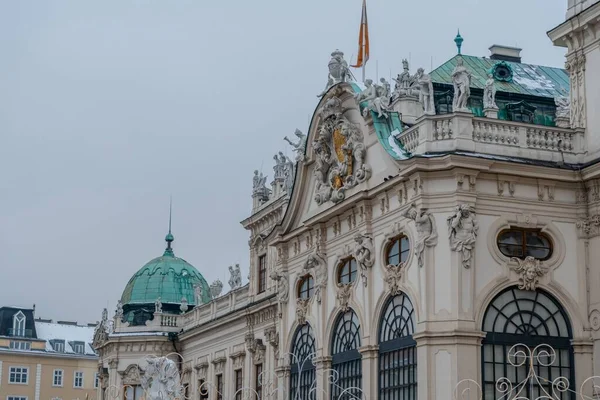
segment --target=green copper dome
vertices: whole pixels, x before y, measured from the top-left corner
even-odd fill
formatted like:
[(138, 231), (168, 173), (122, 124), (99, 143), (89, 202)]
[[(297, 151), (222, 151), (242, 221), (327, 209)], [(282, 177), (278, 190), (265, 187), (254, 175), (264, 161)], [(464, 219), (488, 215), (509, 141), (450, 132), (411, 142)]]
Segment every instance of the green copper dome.
[(170, 309), (177, 313), (183, 297), (186, 299), (190, 307), (197, 305), (194, 286), (200, 286), (202, 293), (202, 303), (208, 303), (210, 299), (209, 285), (197, 269), (184, 260), (175, 256), (170, 244), (175, 240), (170, 232), (166, 237), (167, 247), (163, 255), (150, 261), (134, 274), (125, 287), (121, 299), (124, 308), (125, 320), (130, 319), (127, 312), (142, 309), (148, 312), (154, 312), (155, 301), (159, 298), (164, 306), (162, 310), (166, 312)]

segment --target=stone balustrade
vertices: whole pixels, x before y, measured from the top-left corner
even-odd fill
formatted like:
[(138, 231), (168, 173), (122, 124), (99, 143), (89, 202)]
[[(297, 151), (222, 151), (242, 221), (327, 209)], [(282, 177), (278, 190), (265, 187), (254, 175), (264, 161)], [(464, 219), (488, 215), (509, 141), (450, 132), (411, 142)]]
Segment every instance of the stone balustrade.
[(461, 151), (538, 160), (571, 163), (581, 163), (585, 152), (583, 139), (584, 131), (563, 128), (543, 126), (488, 118), (476, 117), (467, 113), (455, 113), (449, 114), (420, 117), (413, 126), (401, 133), (398, 138), (406, 150), (414, 154), (439, 153)]

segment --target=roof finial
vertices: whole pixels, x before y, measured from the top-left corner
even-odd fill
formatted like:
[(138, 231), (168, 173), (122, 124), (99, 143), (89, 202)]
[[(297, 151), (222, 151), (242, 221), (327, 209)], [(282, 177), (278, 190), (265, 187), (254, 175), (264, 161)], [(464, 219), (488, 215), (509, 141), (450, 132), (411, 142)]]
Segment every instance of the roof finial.
[(165, 238), (165, 239), (167, 243), (167, 247), (164, 252), (163, 256), (169, 256), (174, 257), (174, 253), (172, 249), (172, 245), (171, 245), (174, 240), (174, 238), (171, 232), (172, 214), (172, 196), (170, 197), (169, 218), (169, 228), (168, 233)]
[(461, 47), (464, 40), (460, 34), (460, 30), (458, 28), (458, 32), (454, 40), (455, 43), (457, 47), (458, 53), (460, 56), (461, 52)]

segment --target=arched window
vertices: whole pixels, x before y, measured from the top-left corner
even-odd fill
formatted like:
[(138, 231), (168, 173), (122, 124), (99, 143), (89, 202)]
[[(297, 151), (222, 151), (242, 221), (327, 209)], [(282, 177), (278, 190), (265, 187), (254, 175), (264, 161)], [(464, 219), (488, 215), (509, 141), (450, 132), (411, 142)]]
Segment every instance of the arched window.
[(315, 355), (316, 350), (314, 334), (309, 324), (305, 324), (297, 329), (292, 344), (290, 365), (291, 363), (290, 378), (290, 399), (295, 400), (315, 400), (316, 394), (314, 388), (314, 383), (316, 379), (315, 372), (315, 368), (312, 360)]
[[(509, 364), (507, 354), (514, 344), (523, 344), (531, 349), (541, 344), (547, 344), (554, 348), (557, 356), (555, 362), (550, 366), (539, 365), (534, 361), (536, 372), (542, 379), (538, 380), (550, 394), (552, 380), (562, 375), (574, 383), (573, 354), (571, 343), (572, 334), (569, 319), (562, 307), (552, 296), (540, 290), (534, 291), (520, 290), (514, 287), (501, 292), (489, 305), (484, 315), (483, 329), (486, 333), (482, 348), (482, 372), (484, 388), (484, 399), (496, 399), (496, 381), (501, 378), (507, 378), (513, 383), (513, 387), (525, 380), (527, 375), (526, 366), (516, 368)], [(539, 393), (530, 393), (529, 385), (526, 385), (527, 397), (537, 397)], [(563, 399), (570, 397), (565, 393)], [(542, 360), (546, 365), (549, 360)]]
[(338, 278), (337, 282), (339, 283), (346, 284), (354, 282), (356, 280), (357, 270), (357, 264), (355, 258), (348, 258), (340, 263), (338, 269)]
[(412, 336), (415, 328), (414, 311), (411, 301), (405, 294), (400, 294), (389, 299), (381, 317), (379, 332), (379, 400), (417, 400), (417, 370), (416, 343)]
[[(358, 350), (361, 344), (360, 335), (360, 323), (358, 317), (352, 309), (338, 316), (334, 327), (331, 348), (333, 376), (331, 378), (331, 400), (346, 399), (359, 399), (362, 397), (360, 392), (362, 379), (361, 356)], [(359, 390), (354, 390), (350, 388), (356, 388)]]
[(307, 275), (300, 279), (298, 286), (298, 298), (303, 299), (308, 299), (312, 297), (314, 293), (314, 280), (311, 275)]
[(25, 335), (26, 330), (25, 325), (26, 327), (26, 318), (23, 312), (22, 311), (18, 311), (13, 317), (13, 336), (23, 337), (27, 335)]
[(407, 260), (409, 254), (410, 248), (409, 242), (407, 236), (401, 235), (391, 240), (387, 247), (386, 256), (388, 265), (397, 265)]

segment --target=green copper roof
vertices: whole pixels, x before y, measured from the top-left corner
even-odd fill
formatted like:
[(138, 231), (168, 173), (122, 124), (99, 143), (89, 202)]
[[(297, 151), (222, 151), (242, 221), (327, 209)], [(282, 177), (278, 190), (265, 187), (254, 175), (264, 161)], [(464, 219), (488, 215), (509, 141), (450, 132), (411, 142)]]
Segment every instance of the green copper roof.
[(162, 304), (180, 304), (184, 296), (190, 305), (196, 305), (194, 285), (202, 285), (202, 302), (207, 304), (210, 300), (209, 285), (196, 268), (184, 260), (175, 256), (171, 247), (173, 236), (169, 233), (166, 239), (168, 244), (163, 256), (153, 259), (134, 274), (124, 289), (121, 300), (123, 305), (132, 304), (144, 304), (153, 305), (160, 296)]
[(513, 74), (510, 82), (495, 80), (497, 91), (518, 94), (553, 98), (566, 95), (569, 91), (569, 77), (565, 69), (519, 63), (465, 55), (457, 55), (431, 72), (432, 82), (452, 85), (452, 72), (456, 65), (458, 57), (463, 57), (464, 65), (472, 74), (471, 88), (484, 89), (488, 75), (496, 64), (501, 63), (508, 64)]

